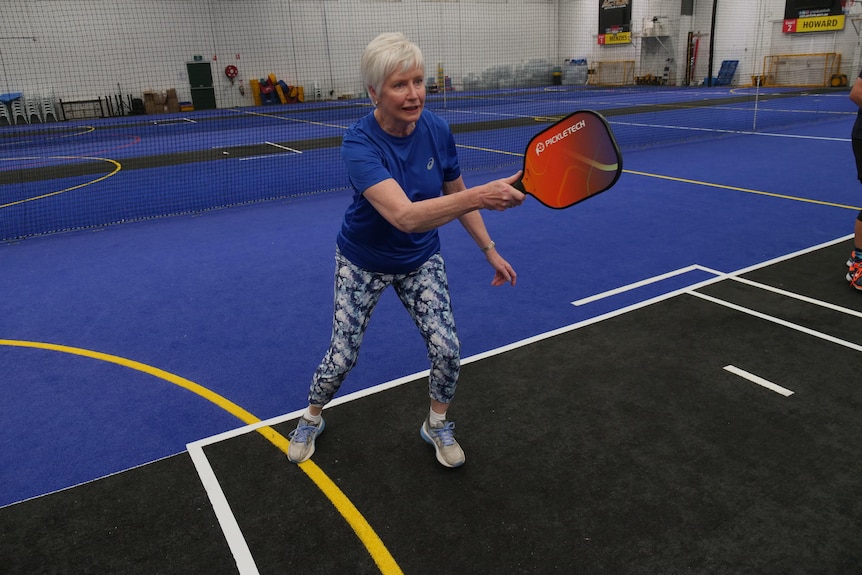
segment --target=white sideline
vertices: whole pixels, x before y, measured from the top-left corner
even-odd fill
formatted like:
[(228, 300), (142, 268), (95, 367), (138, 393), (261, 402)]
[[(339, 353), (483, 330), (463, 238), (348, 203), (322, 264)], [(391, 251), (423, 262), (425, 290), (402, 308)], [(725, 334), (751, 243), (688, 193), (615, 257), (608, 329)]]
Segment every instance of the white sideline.
[(225, 495), (203, 450), (202, 446), (195, 444), (189, 444), (187, 448), (198, 473), (237, 565), (240, 575), (259, 575), (258, 569)]

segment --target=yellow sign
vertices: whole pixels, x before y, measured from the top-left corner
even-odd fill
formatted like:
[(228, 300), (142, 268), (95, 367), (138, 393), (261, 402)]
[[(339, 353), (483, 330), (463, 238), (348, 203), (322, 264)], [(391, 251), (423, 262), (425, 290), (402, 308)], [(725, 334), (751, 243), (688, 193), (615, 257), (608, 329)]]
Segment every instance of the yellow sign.
[(784, 20), (783, 33), (791, 33), (814, 32), (843, 30), (845, 23), (845, 15), (841, 15), (809, 17)]
[(616, 33), (599, 34), (598, 39), (598, 44), (602, 45), (621, 44), (631, 43), (631, 32), (620, 32)]

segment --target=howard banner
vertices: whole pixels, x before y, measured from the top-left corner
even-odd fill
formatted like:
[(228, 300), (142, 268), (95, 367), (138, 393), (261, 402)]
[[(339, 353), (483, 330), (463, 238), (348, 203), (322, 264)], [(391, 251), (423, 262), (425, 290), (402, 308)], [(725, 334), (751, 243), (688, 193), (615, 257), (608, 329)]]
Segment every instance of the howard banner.
[(788, 34), (793, 33), (814, 32), (843, 30), (845, 23), (845, 17), (842, 0), (786, 0), (784, 17), (783, 32)]
[(598, 44), (602, 45), (623, 44), (631, 43), (631, 28), (632, 0), (599, 0), (599, 17)]

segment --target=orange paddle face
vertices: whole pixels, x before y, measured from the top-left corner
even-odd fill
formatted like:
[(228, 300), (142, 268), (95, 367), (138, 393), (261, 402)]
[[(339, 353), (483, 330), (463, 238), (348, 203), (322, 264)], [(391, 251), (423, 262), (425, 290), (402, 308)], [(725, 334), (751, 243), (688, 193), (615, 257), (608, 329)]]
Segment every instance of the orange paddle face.
[(608, 124), (602, 116), (592, 111), (578, 111), (566, 117), (533, 137), (526, 148), (524, 170), (519, 187), (548, 207), (560, 209), (566, 208), (606, 190), (614, 185), (622, 172), (622, 159), (619, 149)]

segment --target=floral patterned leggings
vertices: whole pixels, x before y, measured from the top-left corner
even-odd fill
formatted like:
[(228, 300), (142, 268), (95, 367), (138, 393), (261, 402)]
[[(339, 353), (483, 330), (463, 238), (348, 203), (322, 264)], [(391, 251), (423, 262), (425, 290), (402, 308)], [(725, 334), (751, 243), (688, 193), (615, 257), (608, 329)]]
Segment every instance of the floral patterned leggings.
[(440, 253), (436, 254), (417, 269), (405, 274), (388, 274), (371, 272), (357, 267), (336, 250), (336, 266), (334, 288), (334, 312), (330, 347), (314, 374), (309, 392), (309, 404), (322, 407), (331, 400), (357, 361), (360, 346), (371, 315), (385, 289), (391, 285), (419, 329), (425, 341), (431, 366), (429, 380), (429, 394), (432, 399), (445, 403), (452, 402), (460, 370), (460, 343), (457, 335), (452, 311), (444, 262)]

